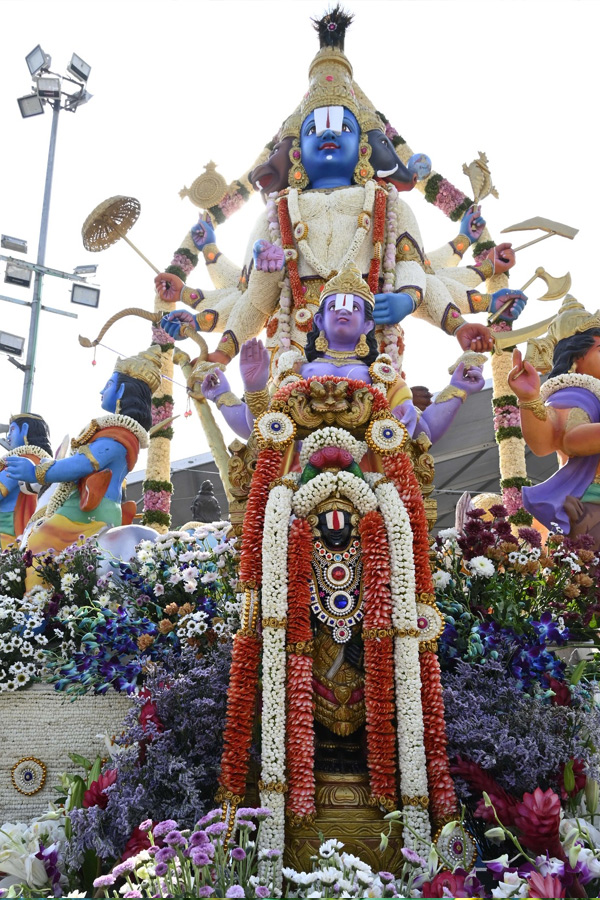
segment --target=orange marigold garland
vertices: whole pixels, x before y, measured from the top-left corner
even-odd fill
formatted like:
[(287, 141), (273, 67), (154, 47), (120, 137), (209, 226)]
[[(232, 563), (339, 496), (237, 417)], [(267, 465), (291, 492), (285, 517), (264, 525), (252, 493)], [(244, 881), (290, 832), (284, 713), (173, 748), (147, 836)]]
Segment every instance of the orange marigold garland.
[(257, 634), (237, 634), (234, 640), (233, 652), (228, 693), (227, 715), (224, 736), (224, 745), (219, 782), (225, 790), (241, 798), (245, 793), (253, 724), (255, 715), (261, 642)]
[(242, 546), (240, 558), (240, 579), (243, 584), (248, 584), (256, 587), (260, 586), (262, 575), (262, 545), (265, 511), (271, 482), (279, 476), (282, 462), (282, 454), (280, 450), (266, 448), (259, 453), (255, 472), (253, 477), (244, 518)]
[(285, 255), (288, 275), (294, 301), (294, 307), (298, 308), (306, 305), (306, 301), (302, 284), (298, 271), (297, 254), (294, 243), (291, 220), (289, 212), (288, 198), (285, 194), (278, 200), (278, 213), (282, 245)]
[(367, 279), (369, 287), (373, 294), (379, 293), (379, 282), (384, 239), (385, 233), (385, 223), (387, 199), (387, 193), (386, 189), (382, 187), (377, 187), (375, 196), (373, 226), (373, 246), (374, 252), (370, 264), (368, 279)]
[[(424, 732), (430, 800), (433, 818), (436, 823), (455, 814), (458, 808), (453, 781), (450, 775), (449, 762), (446, 750), (447, 742), (443, 701), (439, 664), (436, 654), (430, 650), (420, 654)], [(384, 472), (394, 483), (405, 505), (410, 520), (413, 537), (416, 589), (417, 593), (433, 594), (434, 590), (429, 559), (429, 544), (427, 520), (421, 493), (411, 462), (407, 454), (401, 453), (383, 458)]]
[(296, 821), (315, 814), (314, 747), (312, 668), (312, 633), (310, 615), (310, 592), (312, 537), (311, 529), (306, 519), (296, 518), (291, 527), (289, 540), (288, 569), (288, 612), (287, 635), (288, 650), (287, 673), (287, 697), (288, 707), (286, 745), (286, 762), (288, 787), (287, 812)]
[(389, 548), (385, 524), (380, 512), (372, 511), (363, 516), (359, 525), (363, 558), (363, 591), (365, 610), (363, 627), (365, 662), (365, 695), (368, 762), (371, 791), (374, 800), (388, 809), (395, 809), (397, 804), (396, 783), (397, 766), (396, 755), (393, 639), (392, 634)]

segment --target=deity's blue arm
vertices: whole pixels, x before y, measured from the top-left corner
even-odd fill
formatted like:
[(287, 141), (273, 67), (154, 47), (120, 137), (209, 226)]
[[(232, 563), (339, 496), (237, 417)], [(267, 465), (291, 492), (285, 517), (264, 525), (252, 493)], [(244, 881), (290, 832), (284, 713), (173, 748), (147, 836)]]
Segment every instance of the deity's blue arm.
[(110, 438), (98, 438), (91, 447), (88, 445), (73, 456), (60, 460), (54, 460), (37, 467), (29, 460), (23, 457), (11, 457), (6, 459), (6, 465), (10, 475), (19, 480), (33, 482), (39, 480), (36, 476), (36, 467), (41, 476), (40, 484), (51, 483), (77, 481), (95, 471), (111, 469), (116, 465), (124, 463), (126, 455), (125, 447)]

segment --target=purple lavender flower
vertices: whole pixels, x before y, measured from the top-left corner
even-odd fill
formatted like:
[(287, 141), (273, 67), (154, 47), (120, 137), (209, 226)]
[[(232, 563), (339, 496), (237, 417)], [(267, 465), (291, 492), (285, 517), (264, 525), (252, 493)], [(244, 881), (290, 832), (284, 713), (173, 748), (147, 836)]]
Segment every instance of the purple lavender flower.
[(133, 871), (135, 867), (134, 863), (131, 859), (127, 859), (113, 868), (112, 873), (115, 879), (119, 878)]
[(185, 845), (187, 842), (185, 838), (179, 830), (175, 829), (170, 831), (166, 834), (164, 838), (164, 842), (172, 846), (178, 846)]
[(426, 863), (419, 854), (409, 848), (403, 847), (401, 851), (405, 859), (412, 864), (417, 865), (425, 865)]
[(155, 873), (157, 877), (162, 877), (167, 873), (168, 869), (167, 863), (162, 862), (158, 862), (155, 867)]
[(255, 824), (251, 821), (247, 819), (239, 819), (239, 817), (236, 821), (236, 825), (240, 828), (245, 828), (251, 831), (257, 830)]
[(171, 847), (162, 847), (157, 853), (155, 859), (159, 862), (167, 862), (173, 859), (177, 855), (175, 850)]
[(160, 822), (155, 826), (154, 825), (153, 833), (155, 837), (162, 837), (177, 827), (177, 822), (171, 819)]
[(245, 898), (245, 892), (243, 888), (239, 885), (233, 885), (227, 889), (225, 896), (227, 898)]
[(205, 830), (207, 835), (220, 835), (227, 831), (227, 824), (223, 822), (215, 822), (212, 824), (207, 826)]
[(209, 841), (206, 832), (202, 830), (198, 830), (193, 832), (190, 837), (189, 842), (189, 847), (196, 847), (206, 845)]
[(143, 821), (142, 821), (139, 826), (140, 831), (149, 831), (152, 827), (153, 823), (151, 819), (147, 819)]
[(204, 848), (196, 847), (191, 850), (190, 857), (194, 865), (200, 868), (204, 866), (209, 865), (211, 861), (211, 857), (207, 854)]
[(140, 898), (143, 896), (141, 892), (139, 890), (135, 889), (127, 892), (123, 895), (126, 898)]
[(261, 885), (255, 886), (255, 891), (257, 898), (267, 898), (271, 896), (271, 892), (268, 887)]
[(106, 874), (98, 877), (94, 880), (93, 885), (96, 888), (106, 887), (110, 886), (115, 883), (115, 876), (112, 874)]
[(241, 861), (246, 859), (246, 853), (243, 848), (239, 847), (234, 847), (231, 851), (232, 858), (237, 861)]
[(197, 825), (202, 827), (206, 825), (210, 824), (221, 819), (222, 809), (213, 809), (206, 814), (198, 820)]
[(206, 885), (199, 888), (198, 893), (198, 897), (204, 898), (205, 897), (210, 897), (214, 895), (214, 889), (208, 885)]

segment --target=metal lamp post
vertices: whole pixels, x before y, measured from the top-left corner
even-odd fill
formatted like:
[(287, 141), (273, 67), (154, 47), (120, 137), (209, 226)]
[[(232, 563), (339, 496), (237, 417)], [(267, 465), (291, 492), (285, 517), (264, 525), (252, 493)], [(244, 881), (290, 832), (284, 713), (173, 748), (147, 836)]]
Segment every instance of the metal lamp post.
[[(22, 115), (26, 118), (43, 113), (43, 104), (49, 103), (53, 111), (37, 256), (34, 283), (26, 361), (24, 369), (24, 383), (21, 408), (23, 412), (31, 411), (40, 312), (42, 308), (42, 291), (53, 175), (59, 114), (62, 108), (72, 112), (92, 97), (84, 88), (91, 68), (74, 54), (67, 71), (76, 76), (77, 81), (67, 76), (57, 76), (49, 71), (52, 59), (38, 46), (26, 58), (31, 74), (34, 79), (34, 93), (18, 100)], [(62, 90), (62, 79), (77, 86), (78, 90), (71, 94)]]

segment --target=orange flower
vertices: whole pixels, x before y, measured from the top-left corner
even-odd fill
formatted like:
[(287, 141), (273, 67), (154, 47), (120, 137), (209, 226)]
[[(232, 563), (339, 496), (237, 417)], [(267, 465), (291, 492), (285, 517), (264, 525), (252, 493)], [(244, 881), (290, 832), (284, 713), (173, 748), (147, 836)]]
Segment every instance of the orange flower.
[(447, 742), (439, 662), (436, 654), (430, 650), (420, 654), (425, 749), (429, 786), (430, 808), (435, 823), (448, 819), (456, 814), (458, 808), (453, 781), (451, 777), (447, 749)]
[(149, 648), (153, 644), (155, 640), (155, 636), (148, 634), (143, 634), (138, 637), (137, 642), (138, 647), (142, 652)]
[(164, 619), (160, 621), (158, 628), (161, 634), (167, 634), (171, 632), (175, 627), (175, 625), (167, 619)]
[(255, 473), (253, 477), (244, 519), (242, 548), (240, 558), (240, 581), (245, 582), (254, 582), (257, 587), (261, 583), (262, 573), (262, 543), (265, 512), (269, 494), (270, 483), (277, 478), (280, 472), (282, 457), (281, 451), (269, 448), (261, 451), (258, 458)]
[(234, 794), (243, 796), (245, 792), (257, 692), (260, 654), (260, 640), (257, 635), (245, 635), (238, 633), (234, 640), (233, 653), (228, 694), (227, 712), (220, 780), (222, 786)]
[(315, 814), (314, 746), (312, 673), (313, 665), (312, 656), (294, 654), (290, 654), (287, 663), (287, 678), (288, 710), (286, 736), (286, 761), (288, 781), (288, 791), (287, 808), (290, 813), (302, 816)]
[(179, 608), (177, 603), (172, 602), (165, 607), (165, 613), (170, 616), (176, 614)]

